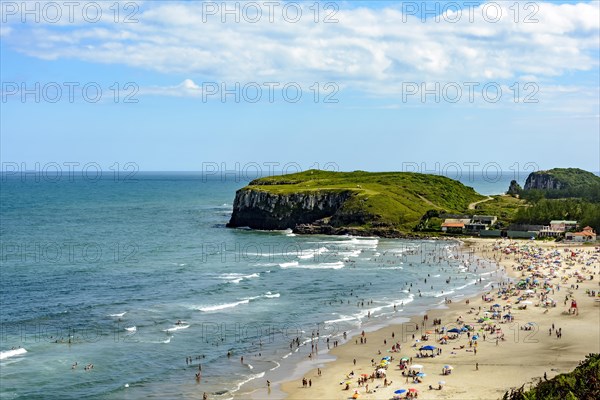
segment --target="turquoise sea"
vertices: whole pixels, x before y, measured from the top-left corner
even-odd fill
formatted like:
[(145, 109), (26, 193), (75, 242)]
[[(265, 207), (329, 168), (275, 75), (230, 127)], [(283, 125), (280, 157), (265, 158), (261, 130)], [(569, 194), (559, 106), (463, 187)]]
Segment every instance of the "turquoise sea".
[[(214, 399), (259, 396), (267, 378), (275, 382), (301, 372), (312, 344), (320, 349), (318, 362), (326, 359), (327, 339), (343, 341), (343, 333), (352, 334), (403, 319), (449, 299), (469, 295), (490, 284), (490, 268), (464, 265), (457, 242), (394, 240), (350, 237), (298, 236), (288, 231), (261, 232), (226, 228), (235, 192), (247, 182), (206, 178), (194, 173), (140, 173), (131, 179), (63, 179), (55, 181), (2, 176), (1, 204), (0, 369), (0, 397), (4, 399), (49, 399), (94, 398), (101, 399), (198, 398), (205, 391)], [(501, 182), (464, 181), (483, 194), (504, 192), (512, 178), (508, 173)], [(302, 346), (290, 348), (290, 342), (297, 337)], [(202, 364), (200, 383), (194, 378)]]

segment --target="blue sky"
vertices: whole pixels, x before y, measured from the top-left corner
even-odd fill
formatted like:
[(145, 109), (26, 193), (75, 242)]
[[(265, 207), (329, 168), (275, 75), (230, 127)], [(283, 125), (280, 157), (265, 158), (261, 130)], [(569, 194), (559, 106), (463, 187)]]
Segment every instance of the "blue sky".
[[(105, 168), (116, 163), (135, 162), (141, 170), (201, 170), (204, 163), (216, 163), (234, 169), (236, 163), (295, 163), (304, 169), (333, 162), (342, 170), (401, 170), (410, 162), (434, 169), (436, 164), (495, 163), (505, 170), (531, 163), (543, 168), (572, 166), (596, 171), (600, 169), (599, 75), (600, 19), (598, 2), (541, 3), (487, 2), (469, 9), (469, 2), (453, 2), (460, 7), (443, 8), (452, 2), (429, 2), (430, 9), (448, 12), (421, 20), (421, 2), (320, 2), (317, 22), (313, 2), (278, 3), (273, 13), (259, 0), (261, 20), (253, 23), (252, 7), (224, 15), (221, 2), (121, 2), (116, 23), (114, 2), (81, 2), (70, 22), (63, 2), (57, 2), (62, 18), (54, 22), (55, 5), (37, 1), (39, 22), (19, 8), (22, 2), (3, 2), (1, 31), (1, 161), (28, 165), (62, 162), (98, 163)], [(283, 8), (291, 12), (301, 8), (303, 13), (297, 21), (281, 13)], [(93, 23), (97, 6), (102, 6), (102, 17)], [(103, 91), (97, 102), (92, 102), (97, 87)], [(86, 85), (93, 90), (86, 98), (81, 88)], [(133, 23), (124, 23), (125, 14), (132, 14)], [(303, 97), (292, 103), (299, 87)], [(222, 99), (224, 88), (232, 92)], [(127, 95), (136, 102), (123, 102)], [(81, 9), (88, 3), (88, 15)], [(69, 99), (69, 85), (75, 89)]]

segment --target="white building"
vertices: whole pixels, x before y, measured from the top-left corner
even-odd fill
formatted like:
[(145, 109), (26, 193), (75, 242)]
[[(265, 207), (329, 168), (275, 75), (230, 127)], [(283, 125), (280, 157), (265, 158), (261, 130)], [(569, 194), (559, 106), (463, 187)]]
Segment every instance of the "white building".
[(597, 236), (595, 231), (591, 227), (587, 226), (580, 232), (567, 232), (565, 235), (565, 240), (569, 241), (578, 242), (593, 242), (597, 240)]

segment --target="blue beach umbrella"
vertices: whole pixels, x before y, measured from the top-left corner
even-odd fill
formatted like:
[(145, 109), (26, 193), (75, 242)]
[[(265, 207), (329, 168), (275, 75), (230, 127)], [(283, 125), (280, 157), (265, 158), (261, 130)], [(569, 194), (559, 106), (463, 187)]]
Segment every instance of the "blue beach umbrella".
[(408, 390), (403, 389), (399, 389), (395, 391), (394, 394), (402, 394), (406, 392)]
[(415, 376), (421, 377), (425, 377), (427, 375), (424, 373), (419, 373)]
[(424, 346), (419, 349), (421, 350), (425, 350), (432, 351), (436, 349), (436, 347), (435, 346), (427, 345), (428, 346)]
[(461, 330), (457, 328), (454, 328), (447, 331), (450, 333), (460, 333), (461, 331)]

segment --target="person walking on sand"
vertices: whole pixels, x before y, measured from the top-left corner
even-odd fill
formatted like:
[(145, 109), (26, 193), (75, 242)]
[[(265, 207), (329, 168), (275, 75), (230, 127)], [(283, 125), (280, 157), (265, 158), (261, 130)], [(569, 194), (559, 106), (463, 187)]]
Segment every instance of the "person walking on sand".
[(479, 365), (480, 364), (476, 363), (476, 368), (477, 372), (479, 369)]

